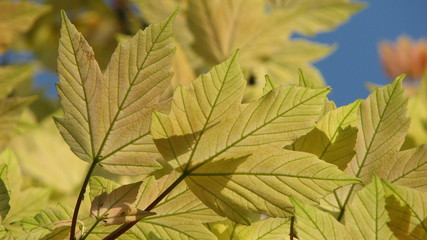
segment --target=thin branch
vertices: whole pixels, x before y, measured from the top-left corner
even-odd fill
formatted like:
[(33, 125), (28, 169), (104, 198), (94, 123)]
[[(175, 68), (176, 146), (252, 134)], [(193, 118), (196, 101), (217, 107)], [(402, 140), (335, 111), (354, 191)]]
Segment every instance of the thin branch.
[(89, 182), (89, 180), (98, 162), (98, 159), (94, 159), (94, 160), (91, 164), (87, 174), (82, 185), (74, 210), (71, 226), (70, 233), (70, 240), (76, 240), (75, 236), (75, 232), (78, 215), (78, 214), (82, 200), (83, 202), (85, 191), (86, 193), (86, 188)]

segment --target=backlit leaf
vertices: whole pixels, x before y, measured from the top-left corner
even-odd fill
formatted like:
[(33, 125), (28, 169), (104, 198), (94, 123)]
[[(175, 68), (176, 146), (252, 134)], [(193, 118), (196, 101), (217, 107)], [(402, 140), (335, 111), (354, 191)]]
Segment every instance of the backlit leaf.
[(22, 65), (20, 66), (16, 65), (14, 66), (4, 66), (0, 67), (0, 99), (5, 98), (12, 90), (15, 86), (15, 85), (24, 80), (30, 77), (33, 71), (33, 66), (29, 65)]
[[(365, 100), (360, 104), (358, 130), (355, 149), (356, 155), (350, 162), (346, 171), (363, 180), (369, 182), (372, 173), (376, 172), (398, 152), (404, 140), (405, 135), (409, 125), (409, 120), (406, 115), (406, 107), (407, 99), (404, 95), (402, 87), (402, 78), (396, 80), (391, 84), (376, 90)], [(378, 173), (379, 177), (382, 174)]]
[(64, 111), (64, 118), (55, 118), (57, 125), (66, 141), (76, 155), (87, 161), (99, 161), (101, 165), (113, 172), (129, 174), (148, 174), (161, 167), (156, 161), (159, 157), (149, 131), (151, 112), (159, 106), (158, 100), (169, 84), (172, 75), (169, 71), (172, 61), (174, 50), (172, 38), (172, 21), (176, 13), (159, 24), (154, 24), (143, 31), (139, 31), (132, 39), (119, 45), (115, 51), (104, 75), (100, 71), (92, 50), (82, 36), (62, 13), (63, 20), (59, 50), (58, 67), (60, 78), (58, 89)]
[(354, 147), (356, 139), (357, 130), (356, 126), (357, 120), (357, 113), (360, 105), (360, 101), (357, 101), (347, 106), (341, 107), (337, 109), (329, 111), (321, 120), (312, 131), (298, 140), (292, 147), (293, 150), (302, 151), (315, 154), (321, 159), (336, 165), (341, 169), (345, 169), (348, 163), (354, 155)]
[(386, 202), (383, 187), (381, 181), (378, 177), (374, 176), (371, 183), (356, 193), (356, 195), (351, 204), (347, 206), (345, 218), (345, 223), (351, 234), (354, 239), (396, 239), (391, 231), (386, 224), (391, 220), (385, 208)]
[(317, 208), (306, 204), (294, 198), (290, 198), (292, 202), (295, 207), (296, 227), (297, 233), (299, 239), (310, 240), (318, 240), (322, 239), (327, 240), (331, 240), (335, 239), (338, 240), (347, 239), (349, 240), (354, 239), (352, 237), (343, 225), (336, 220), (333, 216), (327, 213), (322, 211)]
[(392, 183), (413, 188), (422, 191), (427, 191), (427, 148), (424, 144), (422, 146), (397, 153), (393, 161), (389, 161), (389, 164), (385, 165), (383, 169), (384, 176), (386, 176), (386, 180)]
[(285, 238), (289, 235), (290, 225), (290, 220), (287, 218), (270, 218), (255, 222), (254, 222), (249, 226), (241, 225), (228, 220), (226, 221), (211, 223), (208, 224), (209, 229), (217, 236), (218, 240), (272, 240)]
[(427, 197), (425, 193), (409, 188), (388, 183), (384, 181), (382, 181), (385, 189), (386, 201), (386, 209), (391, 220), (387, 224), (391, 230), (398, 239), (413, 240), (427, 239)]

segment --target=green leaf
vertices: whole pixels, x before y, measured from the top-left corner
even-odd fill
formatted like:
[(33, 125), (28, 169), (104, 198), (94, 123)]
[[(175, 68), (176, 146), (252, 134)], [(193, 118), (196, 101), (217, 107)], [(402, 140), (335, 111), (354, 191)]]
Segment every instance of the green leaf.
[(129, 222), (137, 220), (147, 216), (154, 215), (155, 213), (148, 212), (137, 209), (134, 203), (137, 197), (139, 189), (142, 183), (142, 182), (135, 183), (124, 185), (114, 190), (110, 193), (103, 192), (102, 194), (94, 198), (92, 202), (91, 211), (91, 216), (98, 220), (102, 220), (102, 224), (107, 226), (110, 225), (118, 225)]
[(10, 207), (9, 202), (10, 198), (9, 193), (10, 195), (8, 188), (7, 189), (8, 184), (7, 177), (7, 165), (5, 164), (0, 164), (0, 223), (6, 216), (9, 211)]
[(381, 178), (382, 174), (379, 169), (389, 161), (399, 150), (404, 140), (409, 124), (409, 120), (406, 115), (406, 107), (407, 99), (404, 95), (402, 84), (402, 78), (398, 78), (391, 84), (376, 90), (365, 100), (360, 104), (358, 130), (355, 149), (356, 155), (349, 163), (346, 172), (350, 173), (366, 182), (370, 181), (372, 173), (377, 173)]
[[(9, 148), (5, 149), (0, 155), (0, 164), (4, 164), (7, 165), (7, 174), (5, 178), (7, 179), (7, 183), (6, 186), (10, 194), (11, 193), (19, 193), (21, 190), (24, 178), (23, 179), (23, 174), (19, 165), (15, 152)], [(14, 184), (9, 184), (12, 183)]]
[(302, 151), (314, 154), (324, 161), (337, 165), (341, 169), (345, 169), (348, 163), (354, 155), (354, 147), (356, 140), (357, 128), (355, 127), (357, 122), (357, 114), (361, 100), (359, 100), (351, 104), (328, 112), (326, 114), (311, 132), (299, 139), (292, 147), (293, 150)]
[(345, 223), (351, 234), (354, 239), (396, 239), (391, 231), (386, 224), (391, 220), (385, 208), (386, 203), (383, 186), (382, 187), (381, 181), (378, 177), (374, 176), (371, 183), (356, 193), (356, 195), (351, 204), (347, 206), (345, 217)]
[(45, 13), (50, 9), (46, 6), (41, 6), (32, 2), (26, 1), (0, 1), (0, 29), (2, 29), (0, 41), (0, 53), (3, 53), (18, 35), (28, 31), (38, 17)]
[(391, 230), (398, 239), (413, 240), (427, 239), (427, 201), (426, 194), (422, 192), (409, 188), (388, 183), (383, 180), (383, 185), (385, 189), (386, 201), (386, 209), (391, 220), (387, 224)]
[(290, 220), (283, 218), (269, 218), (260, 221), (254, 222), (249, 226), (243, 225), (238, 224), (231, 221), (225, 221), (207, 224), (210, 230), (216, 235), (218, 240), (269, 240), (282, 239), (289, 235), (290, 225)]
[(62, 13), (63, 22), (62, 26), (58, 62), (58, 71), (60, 78), (58, 89), (64, 111), (64, 118), (55, 118), (57, 125), (66, 141), (77, 156), (86, 161), (98, 161), (108, 170), (116, 173), (129, 174), (148, 174), (161, 167), (155, 160), (160, 157), (156, 150), (149, 131), (151, 112), (159, 106), (158, 100), (169, 84), (172, 75), (169, 71), (172, 61), (174, 50), (172, 38), (172, 21), (177, 12), (159, 24), (154, 24), (143, 31), (139, 31), (132, 39), (119, 45), (115, 51), (104, 75), (100, 71), (92, 50), (82, 36)]
[(322, 211), (317, 208), (303, 203), (295, 198), (291, 197), (291, 201), (295, 207), (296, 227), (298, 236), (299, 239), (310, 240), (317, 240), (321, 239), (328, 240), (337, 239), (335, 240), (348, 239), (353, 239), (352, 237), (343, 225), (336, 220), (333, 216), (327, 213)]
[(19, 118), (24, 109), (36, 98), (32, 97), (24, 97), (26, 98), (18, 97), (14, 98), (10, 98), (0, 99), (0, 127), (1, 125), (0, 132), (0, 152), (5, 148), (13, 134), (13, 130), (14, 130), (17, 124)]
[(6, 97), (13, 89), (18, 83), (28, 78), (32, 75), (33, 71), (33, 66), (31, 65), (15, 65), (13, 66), (4, 66), (0, 67), (0, 99), (2, 99)]
[[(186, 185), (180, 184), (153, 209), (156, 215), (147, 217), (143, 219), (134, 227), (130, 230), (140, 239), (168, 239), (172, 240), (177, 239), (216, 239), (214, 235), (202, 224), (206, 222), (220, 221), (224, 220), (206, 206), (190, 191)], [(178, 175), (176, 172), (156, 180), (152, 177), (145, 179), (141, 189), (141, 197), (138, 201), (138, 208), (145, 209), (162, 192), (171, 185)]]
[(416, 189), (420, 191), (427, 191), (427, 146), (423, 145), (422, 146), (404, 151), (399, 152), (392, 161), (385, 165), (382, 171), (386, 177), (385, 179), (391, 183), (409, 187)]

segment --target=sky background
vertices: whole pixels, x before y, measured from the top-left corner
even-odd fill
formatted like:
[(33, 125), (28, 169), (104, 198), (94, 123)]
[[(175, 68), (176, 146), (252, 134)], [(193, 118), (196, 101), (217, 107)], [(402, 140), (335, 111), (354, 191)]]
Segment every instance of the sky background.
[(330, 44), (334, 43), (338, 43), (338, 49), (328, 57), (314, 64), (322, 73), (326, 81), (333, 89), (332, 93), (329, 95), (330, 99), (335, 101), (338, 106), (346, 105), (359, 98), (366, 98), (369, 93), (366, 87), (367, 82), (384, 85), (391, 81), (384, 74), (379, 58), (378, 49), (378, 45), (381, 40), (396, 41), (397, 37), (403, 34), (407, 35), (414, 39), (427, 38), (427, 0), (366, 0), (358, 2), (364, 2), (368, 4), (366, 8), (355, 15), (346, 23), (333, 32), (321, 34), (309, 39), (317, 42)]

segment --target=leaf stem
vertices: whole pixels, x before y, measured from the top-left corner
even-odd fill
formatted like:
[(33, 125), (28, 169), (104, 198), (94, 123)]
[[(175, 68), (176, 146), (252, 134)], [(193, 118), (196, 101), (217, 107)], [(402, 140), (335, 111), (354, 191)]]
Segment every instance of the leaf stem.
[(78, 214), (82, 200), (83, 202), (85, 191), (86, 193), (86, 188), (89, 182), (89, 180), (98, 162), (98, 158), (95, 158), (91, 164), (90, 166), (87, 174), (82, 185), (74, 210), (73, 215), (70, 232), (70, 240), (75, 240), (75, 232), (78, 215)]
[(290, 231), (289, 236), (290, 234), (290, 240), (293, 240), (294, 238), (294, 226), (295, 218), (293, 215), (291, 218), (290, 227)]
[(339, 215), (337, 218), (338, 221), (341, 221), (342, 217), (344, 216), (345, 208), (349, 200), (355, 186), (355, 185), (354, 183), (351, 187), (345, 200), (341, 207)]
[[(161, 202), (172, 190), (188, 176), (190, 172), (185, 172), (178, 178), (165, 190), (148, 206), (143, 210), (146, 211), (150, 211), (155, 208), (157, 204)], [(123, 224), (113, 232), (104, 238), (103, 240), (111, 240), (115, 239), (124, 233), (132, 227), (139, 222), (140, 218), (138, 220)]]

